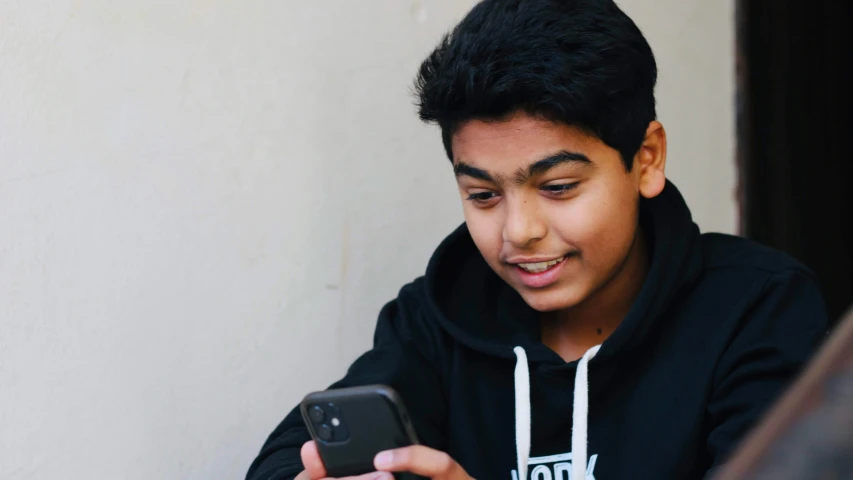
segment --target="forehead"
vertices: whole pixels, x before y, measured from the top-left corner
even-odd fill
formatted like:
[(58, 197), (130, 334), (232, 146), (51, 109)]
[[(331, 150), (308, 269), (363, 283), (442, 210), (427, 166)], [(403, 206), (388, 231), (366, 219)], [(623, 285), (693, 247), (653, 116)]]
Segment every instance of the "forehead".
[(534, 117), (523, 113), (517, 113), (506, 119), (493, 121), (471, 120), (462, 124), (452, 137), (452, 149), (454, 156), (454, 162), (462, 162), (492, 171), (507, 171), (526, 166), (546, 156), (562, 150), (583, 153), (596, 163), (609, 147), (596, 138), (575, 127)]

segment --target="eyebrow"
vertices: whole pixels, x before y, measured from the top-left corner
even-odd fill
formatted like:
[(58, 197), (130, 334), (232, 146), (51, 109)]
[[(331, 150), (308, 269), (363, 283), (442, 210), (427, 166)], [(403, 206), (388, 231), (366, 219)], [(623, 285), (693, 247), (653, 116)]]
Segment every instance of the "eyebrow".
[(485, 170), (471, 166), (459, 160), (454, 166), (454, 173), (456, 177), (465, 176), (494, 183), (498, 183), (495, 178), (493, 178), (491, 174)]
[[(522, 168), (518, 169), (513, 176), (513, 183), (520, 185), (523, 184), (533, 177), (541, 175), (558, 166), (566, 164), (578, 164), (583, 166), (587, 166), (593, 163), (586, 155), (578, 152), (572, 152), (564, 150), (548, 156), (529, 165), (526, 169)], [(487, 171), (467, 164), (459, 160), (454, 166), (454, 172), (456, 177), (465, 176), (498, 184), (505, 183), (505, 179), (500, 176), (491, 174)]]

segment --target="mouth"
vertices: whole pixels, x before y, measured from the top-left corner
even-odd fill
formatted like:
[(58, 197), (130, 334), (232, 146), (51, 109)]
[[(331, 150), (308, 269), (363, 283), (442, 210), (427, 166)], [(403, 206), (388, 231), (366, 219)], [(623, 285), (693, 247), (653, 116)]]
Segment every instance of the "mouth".
[(536, 274), (545, 272), (559, 264), (563, 262), (567, 258), (564, 256), (559, 258), (546, 261), (530, 263), (520, 263), (514, 264), (517, 268), (521, 269), (526, 272)]
[(538, 289), (546, 288), (555, 284), (560, 280), (562, 273), (561, 273), (568, 261), (578, 255), (573, 252), (554, 259), (531, 262), (511, 262), (516, 280), (527, 288)]

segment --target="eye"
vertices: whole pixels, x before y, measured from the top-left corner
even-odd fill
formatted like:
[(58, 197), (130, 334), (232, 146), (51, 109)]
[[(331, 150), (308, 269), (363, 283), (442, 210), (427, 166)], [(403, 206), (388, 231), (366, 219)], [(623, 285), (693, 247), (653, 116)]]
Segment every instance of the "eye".
[(551, 194), (558, 195), (563, 194), (577, 187), (580, 182), (573, 182), (575, 183), (563, 184), (544, 185), (541, 189), (546, 192)]
[(493, 200), (498, 197), (498, 193), (487, 191), (481, 192), (476, 192), (469, 195), (467, 199), (477, 204), (484, 205), (489, 204)]

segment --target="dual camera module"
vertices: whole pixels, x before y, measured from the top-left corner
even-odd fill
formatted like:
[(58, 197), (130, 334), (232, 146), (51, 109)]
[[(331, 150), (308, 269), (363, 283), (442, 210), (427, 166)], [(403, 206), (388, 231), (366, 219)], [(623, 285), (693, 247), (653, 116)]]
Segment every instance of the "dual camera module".
[(308, 409), (308, 415), (312, 423), (313, 428), (318, 438), (323, 441), (329, 443), (346, 441), (349, 437), (349, 433), (341, 418), (340, 411), (333, 403), (313, 404)]

